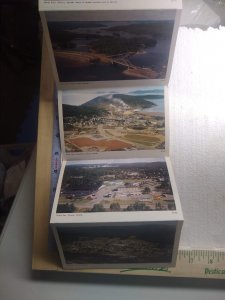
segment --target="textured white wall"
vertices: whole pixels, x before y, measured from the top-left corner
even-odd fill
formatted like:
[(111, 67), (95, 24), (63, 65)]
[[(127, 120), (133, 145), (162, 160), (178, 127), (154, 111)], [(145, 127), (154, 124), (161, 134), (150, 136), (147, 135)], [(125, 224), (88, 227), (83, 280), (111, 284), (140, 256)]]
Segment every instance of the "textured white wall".
[(169, 86), (170, 132), (170, 153), (185, 219), (181, 239), (180, 247), (209, 248), (225, 248), (225, 26), (218, 29), (209, 28), (206, 32), (199, 29), (190, 29), (181, 27), (179, 31)]

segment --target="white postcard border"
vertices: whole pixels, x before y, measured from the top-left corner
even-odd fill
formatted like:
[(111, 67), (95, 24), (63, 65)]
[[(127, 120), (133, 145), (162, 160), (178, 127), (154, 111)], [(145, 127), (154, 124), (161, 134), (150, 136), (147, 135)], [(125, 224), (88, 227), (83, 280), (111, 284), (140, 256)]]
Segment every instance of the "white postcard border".
[(150, 0), (127, 0), (129, 1), (123, 0), (39, 0), (39, 9), (40, 11), (73, 10), (112, 10), (117, 9), (121, 10), (134, 9), (143, 9), (147, 8), (156, 9), (163, 9), (167, 8), (174, 9), (182, 9), (182, 0), (156, 0), (158, 1)]

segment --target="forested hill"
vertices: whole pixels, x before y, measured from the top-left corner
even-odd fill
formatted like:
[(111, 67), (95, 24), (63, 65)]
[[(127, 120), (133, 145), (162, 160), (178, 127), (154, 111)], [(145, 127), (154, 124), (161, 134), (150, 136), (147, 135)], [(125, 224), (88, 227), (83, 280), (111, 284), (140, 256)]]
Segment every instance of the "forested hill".
[(106, 95), (97, 97), (81, 105), (84, 107), (97, 107), (99, 108), (111, 105), (117, 105), (117, 106), (125, 104), (131, 108), (140, 108), (138, 109), (150, 108), (156, 105), (152, 102), (148, 100), (155, 99), (153, 100), (161, 99), (161, 95), (138, 95), (118, 94), (114, 94), (110, 95)]
[(101, 116), (104, 114), (108, 114), (108, 112), (106, 110), (95, 107), (90, 106), (90, 107), (77, 106), (73, 105), (69, 105), (63, 104), (63, 117), (72, 117), (83, 118), (84, 114), (87, 117), (93, 117), (94, 115), (97, 116)]

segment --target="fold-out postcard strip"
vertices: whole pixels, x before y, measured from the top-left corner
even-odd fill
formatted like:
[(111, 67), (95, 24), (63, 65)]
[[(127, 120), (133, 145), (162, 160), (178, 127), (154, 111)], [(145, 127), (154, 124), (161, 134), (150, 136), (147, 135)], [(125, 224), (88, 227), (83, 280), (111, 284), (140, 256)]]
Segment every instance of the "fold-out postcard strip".
[(100, 1), (55, 1), (39, 0), (39, 9), (58, 91), (60, 135), (63, 161), (50, 220), (58, 247), (63, 266), (68, 269), (91, 268), (138, 267), (174, 265), (176, 257), (183, 218), (173, 173), (168, 155), (169, 141), (167, 87), (171, 69), (182, 4), (180, 0), (170, 1), (132, 0)]

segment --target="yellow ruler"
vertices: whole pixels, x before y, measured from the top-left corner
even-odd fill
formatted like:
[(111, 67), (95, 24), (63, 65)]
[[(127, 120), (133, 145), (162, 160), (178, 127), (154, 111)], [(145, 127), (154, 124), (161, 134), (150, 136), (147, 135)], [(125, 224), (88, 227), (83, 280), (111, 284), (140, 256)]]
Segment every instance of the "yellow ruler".
[(179, 277), (207, 278), (225, 279), (225, 248), (224, 251), (212, 250), (179, 250), (177, 260), (176, 267), (172, 268), (151, 268), (142, 270), (134, 269), (121, 270), (120, 273), (132, 273), (146, 275), (158, 276)]
[(225, 249), (221, 250), (179, 250), (177, 260), (176, 267), (171, 268), (163, 267), (147, 268), (145, 269), (141, 268), (119, 269), (92, 269), (78, 270), (75, 272), (90, 273), (98, 273), (128, 275), (153, 276), (178, 277), (202, 278), (221, 279), (225, 279)]
[(210, 278), (221, 279), (225, 279), (225, 249), (221, 250), (179, 250), (177, 259), (177, 263), (175, 268), (168, 268), (169, 276), (186, 277)]

